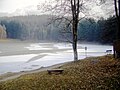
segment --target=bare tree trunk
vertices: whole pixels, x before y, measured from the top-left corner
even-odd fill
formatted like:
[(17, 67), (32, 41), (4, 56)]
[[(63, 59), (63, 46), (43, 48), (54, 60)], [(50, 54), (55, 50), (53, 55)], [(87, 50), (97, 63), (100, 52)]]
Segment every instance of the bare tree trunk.
[(77, 29), (75, 23), (73, 23), (73, 49), (74, 57), (74, 61), (77, 61), (78, 59), (77, 46)]
[(77, 30), (78, 28), (77, 29), (78, 25), (79, 9), (79, 0), (71, 0), (71, 4), (72, 16), (73, 19), (72, 26), (73, 40), (73, 49), (74, 57), (74, 61), (77, 61), (78, 59), (77, 45)]
[[(118, 30), (117, 28), (118, 32), (118, 40), (120, 40), (120, 0), (118, 0), (118, 13), (117, 22), (118, 26), (117, 24), (118, 28)], [(120, 58), (120, 52), (117, 53), (117, 58)]]
[[(120, 11), (119, 8), (120, 7), (119, 3), (120, 1), (118, 1), (118, 3), (117, 3), (117, 0), (114, 0), (115, 14), (116, 14), (116, 18), (117, 18), (117, 32), (116, 32), (117, 34), (116, 34), (116, 39), (118, 40), (118, 39), (120, 39), (120, 30), (119, 30), (120, 29), (119, 27), (119, 24), (120, 24), (119, 12), (120, 13), (119, 11)], [(118, 5), (117, 5), (118, 4)], [(118, 10), (119, 10), (119, 11)]]
[[(120, 13), (120, 0), (118, 0), (118, 3), (117, 0), (114, 0), (115, 13), (116, 14), (117, 22), (117, 27), (116, 36), (116, 40), (119, 41), (120, 39), (120, 25), (119, 27), (120, 23), (120, 15), (119, 17)], [(115, 55), (116, 54), (116, 58), (120, 58), (120, 52), (116, 52), (116, 53), (114, 51), (114, 57)]]
[(118, 37), (120, 41), (120, 0), (118, 0), (118, 11), (119, 9), (118, 13), (119, 11), (118, 16)]
[(77, 61), (78, 59), (77, 46), (77, 45), (74, 41), (73, 46), (74, 57), (74, 61)]

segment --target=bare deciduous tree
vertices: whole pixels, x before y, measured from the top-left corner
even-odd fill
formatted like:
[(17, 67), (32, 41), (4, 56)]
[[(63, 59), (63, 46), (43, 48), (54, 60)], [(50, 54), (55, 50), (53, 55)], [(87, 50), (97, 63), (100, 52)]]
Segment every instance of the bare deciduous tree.
[[(68, 40), (67, 38), (67, 40), (72, 43), (74, 56), (74, 61), (78, 60), (77, 46), (78, 36), (77, 37), (78, 33), (78, 27), (79, 21), (85, 17), (89, 16), (90, 15), (89, 10), (93, 8), (92, 5), (93, 7), (96, 3), (95, 4), (96, 0), (50, 0), (52, 1), (48, 1), (48, 3), (43, 4), (42, 8), (44, 12), (46, 12), (50, 14), (51, 12), (53, 16), (54, 15), (53, 19), (52, 17), (52, 22), (55, 22), (56, 21), (63, 24), (64, 22), (65, 29), (61, 32), (71, 33), (72, 35), (72, 40)], [(38, 8), (41, 9), (41, 7)], [(69, 30), (67, 29), (70, 28)], [(94, 1), (94, 5), (93, 3)], [(89, 7), (88, 5), (89, 3)]]
[[(72, 40), (67, 39), (68, 41), (72, 43), (74, 56), (74, 61), (78, 60), (77, 45), (78, 35), (77, 37), (78, 33), (77, 34), (78, 30), (78, 26), (79, 20), (80, 20), (85, 16), (84, 11), (84, 9), (87, 9), (82, 5), (84, 4), (84, 0), (52, 0), (54, 1), (49, 1), (49, 5), (48, 3), (43, 6), (45, 10), (43, 11), (51, 12), (52, 12), (52, 13), (54, 16), (52, 20), (52, 22), (56, 21), (60, 23), (64, 23), (63, 27), (64, 26), (65, 26), (64, 30), (63, 30), (60, 32), (67, 33), (71, 33), (72, 35)], [(80, 17), (81, 14), (81, 19)]]

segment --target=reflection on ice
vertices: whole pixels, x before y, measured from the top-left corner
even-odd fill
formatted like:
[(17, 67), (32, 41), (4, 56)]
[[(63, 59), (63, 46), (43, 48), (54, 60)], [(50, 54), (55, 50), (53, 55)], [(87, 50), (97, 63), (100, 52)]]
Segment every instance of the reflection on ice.
[(14, 62), (18, 62), (27, 61), (31, 58), (37, 56), (36, 54), (31, 54), (27, 55), (20, 55), (6, 56), (1, 56), (0, 59), (0, 63)]

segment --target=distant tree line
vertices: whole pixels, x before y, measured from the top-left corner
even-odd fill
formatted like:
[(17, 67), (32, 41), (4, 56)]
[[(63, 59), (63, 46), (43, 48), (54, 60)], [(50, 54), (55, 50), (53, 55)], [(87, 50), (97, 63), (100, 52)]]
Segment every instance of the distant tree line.
[(0, 24), (5, 26), (6, 28), (7, 38), (19, 39), (24, 40), (32, 40), (30, 39), (35, 40), (35, 39), (38, 40), (57, 40), (58, 38), (58, 33), (55, 27), (53, 26), (55, 25), (50, 25), (48, 26), (47, 24), (49, 17), (48, 15), (34, 16), (35, 15), (31, 16), (24, 16), (10, 17), (6, 17), (0, 18)]
[(105, 19), (101, 18), (100, 20), (96, 21), (95, 20), (90, 18), (90, 19), (83, 20), (80, 24), (79, 27), (78, 35), (79, 34), (78, 36), (80, 41), (96, 42), (99, 42), (105, 44), (112, 44), (116, 37), (116, 30), (117, 26), (116, 17), (114, 16), (112, 17), (107, 18), (109, 19)]
[[(19, 39), (23, 40), (27, 40), (31, 39), (36, 40), (48, 40), (57, 41), (65, 39), (66, 38), (62, 36), (60, 32), (61, 29), (64, 29), (62, 28), (55, 27), (57, 26), (53, 24), (47, 25), (47, 23), (49, 20), (50, 15), (42, 15), (40, 16), (24, 16), (10, 17), (6, 17), (0, 18), (0, 24), (6, 28), (7, 38)], [(79, 22), (78, 33), (78, 37), (79, 41), (97, 42), (98, 42), (106, 44), (108, 43), (109, 44), (113, 43), (114, 38), (115, 40), (116, 32), (115, 33), (117, 25), (116, 22), (116, 17), (112, 16), (114, 17), (108, 17), (110, 18), (106, 19), (101, 18), (101, 19), (97, 21), (91, 18), (81, 20), (80, 24)], [(71, 37), (69, 34), (67, 37)]]

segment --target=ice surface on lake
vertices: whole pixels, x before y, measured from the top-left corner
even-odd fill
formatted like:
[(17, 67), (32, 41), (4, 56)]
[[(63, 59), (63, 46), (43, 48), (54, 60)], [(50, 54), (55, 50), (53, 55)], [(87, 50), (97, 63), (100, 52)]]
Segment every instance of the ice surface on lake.
[[(72, 45), (63, 43), (50, 44), (46, 43), (34, 43), (36, 44), (31, 44), (27, 47), (23, 47), (23, 48), (27, 48), (29, 50), (49, 50), (54, 51), (54, 48), (57, 48), (58, 50), (62, 49), (64, 51), (52, 52), (45, 52), (36, 54), (32, 53), (34, 54), (19, 55), (5, 56), (1, 56), (0, 59), (0, 74), (6, 73), (9, 72), (14, 72), (25, 71), (37, 69), (41, 67), (43, 67), (50, 66), (55, 64), (62, 63), (70, 61), (73, 61), (73, 54)], [(100, 45), (84, 44), (78, 44), (78, 53), (79, 59), (82, 59), (86, 57), (95, 56), (101, 56), (106, 54), (105, 51), (109, 49), (110, 50), (112, 50), (112, 46), (106, 45)], [(30, 59), (31, 61), (33, 57), (34, 58), (33, 61), (28, 62)], [(85, 47), (87, 47), (87, 50), (85, 50)]]

